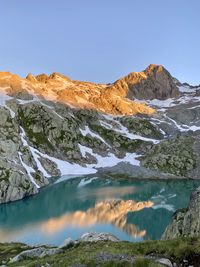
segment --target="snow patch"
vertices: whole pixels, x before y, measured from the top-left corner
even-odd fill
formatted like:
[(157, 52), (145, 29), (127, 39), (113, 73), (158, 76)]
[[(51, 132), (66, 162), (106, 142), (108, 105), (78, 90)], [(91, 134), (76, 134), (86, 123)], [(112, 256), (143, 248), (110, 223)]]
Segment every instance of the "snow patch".
[(108, 156), (104, 157), (98, 154), (94, 153), (93, 152), (91, 148), (86, 147), (79, 144), (79, 147), (82, 154), (85, 158), (86, 152), (90, 154), (96, 158), (97, 160), (97, 164), (89, 164), (86, 166), (94, 168), (111, 167), (116, 165), (120, 162), (128, 162), (133, 165), (138, 166), (140, 165), (140, 161), (136, 159), (141, 155), (139, 155), (135, 153), (126, 153), (126, 156), (123, 158), (117, 158), (114, 154), (110, 153), (109, 152)]
[(98, 177), (94, 177), (90, 179), (85, 178), (83, 179), (82, 179), (78, 185), (78, 187), (83, 187), (89, 184), (94, 180), (98, 179)]
[(104, 121), (99, 121), (101, 126), (102, 126), (110, 130), (111, 129), (113, 128), (112, 125), (111, 125), (108, 123)]
[(78, 175), (94, 173), (96, 172), (96, 170), (92, 168), (83, 167), (77, 164), (73, 164), (66, 161), (55, 158), (43, 153), (29, 145), (28, 144), (25, 138), (26, 136), (24, 129), (21, 127), (20, 126), (21, 132), (21, 139), (24, 146), (28, 146), (37, 165), (38, 169), (42, 172), (45, 177), (50, 177), (50, 176), (43, 167), (39, 160), (40, 157), (42, 157), (50, 160), (56, 164), (58, 169), (60, 170), (62, 176), (65, 175), (69, 174), (72, 175)]
[(154, 210), (159, 209), (165, 209), (171, 212), (175, 212), (175, 208), (174, 205), (170, 204), (166, 204), (165, 202), (161, 202), (160, 204), (152, 206), (152, 209), (156, 209)]
[(68, 162), (63, 160), (58, 159), (54, 157), (50, 156), (46, 154), (44, 154), (39, 151), (35, 149), (34, 149), (39, 155), (50, 160), (56, 164), (61, 173), (61, 175), (68, 175), (66, 174), (73, 175), (80, 175), (94, 173), (96, 172), (96, 170), (91, 168), (83, 167), (79, 165), (74, 163), (74, 164)]
[(16, 116), (16, 115), (14, 111), (9, 107), (6, 105), (5, 106), (9, 111), (12, 119), (13, 118)]
[(3, 107), (6, 105), (6, 101), (10, 100), (11, 98), (12, 100), (12, 97), (7, 95), (7, 94), (6, 90), (10, 88), (8, 87), (0, 87), (0, 106), (4, 106)]
[(22, 153), (20, 152), (18, 152), (19, 157), (22, 165), (26, 171), (31, 181), (36, 187), (36, 188), (40, 188), (40, 187), (35, 181), (31, 173), (35, 173), (35, 170), (31, 167), (24, 163), (22, 159)]
[(117, 117), (115, 118), (109, 115), (104, 115), (105, 118), (110, 120), (111, 121), (112, 121), (119, 126), (118, 128), (114, 127), (111, 125), (103, 121), (100, 121), (100, 124), (108, 129), (112, 129), (117, 132), (126, 137), (132, 140), (140, 140), (148, 142), (153, 142), (155, 144), (161, 142), (158, 140), (154, 139), (145, 137), (135, 134), (129, 132), (128, 128), (127, 128), (120, 123), (120, 122), (116, 120)]
[[(37, 165), (37, 168), (42, 172), (45, 177), (50, 177), (50, 176), (43, 167), (39, 160), (40, 156), (41, 157), (48, 159), (56, 164), (61, 173), (61, 176), (68, 175), (82, 175), (95, 173), (97, 172), (96, 168), (106, 167), (110, 167), (114, 166), (120, 162), (128, 162), (132, 164), (133, 165), (139, 166), (140, 165), (140, 161), (136, 159), (141, 155), (139, 155), (135, 153), (127, 153), (125, 157), (121, 159), (122, 158), (118, 158), (113, 154), (109, 153), (108, 156), (104, 157), (98, 154), (94, 153), (93, 152), (91, 148), (86, 147), (79, 144), (79, 148), (84, 158), (85, 157), (87, 152), (93, 156), (97, 159), (97, 164), (88, 164), (83, 167), (78, 164), (74, 163), (70, 163), (66, 161), (50, 156), (41, 152), (35, 148), (29, 145), (28, 144), (26, 140), (26, 135), (24, 129), (20, 126), (21, 132), (21, 139), (24, 146), (28, 146)], [(34, 171), (33, 168), (32, 171)]]
[(190, 130), (195, 131), (200, 130), (200, 126), (196, 126), (195, 125), (191, 126), (188, 126), (188, 130)]
[(96, 138), (99, 139), (108, 146), (110, 147), (110, 145), (106, 143), (104, 139), (99, 135), (91, 131), (87, 125), (86, 125), (84, 130), (82, 129), (80, 129), (81, 132), (83, 136), (91, 135), (91, 136)]
[(186, 125), (182, 125), (182, 126), (177, 123), (176, 121), (169, 117), (165, 115), (166, 119), (167, 119), (173, 123), (176, 127), (177, 128), (182, 132), (188, 131), (188, 126)]
[(132, 140), (140, 140), (148, 142), (153, 142), (155, 144), (159, 143), (161, 141), (154, 139), (145, 137), (135, 134), (129, 132), (128, 129), (121, 124), (120, 125), (121, 129), (116, 130), (116, 129), (114, 130), (119, 132), (123, 135), (127, 137)]
[(199, 89), (197, 88), (191, 88), (187, 85), (182, 86), (184, 85), (180, 86), (178, 86), (179, 91), (183, 93), (192, 93), (197, 91)]
[(38, 98), (34, 96), (33, 99), (27, 100), (17, 99), (18, 103), (21, 105), (29, 104), (30, 103), (37, 102), (39, 99)]

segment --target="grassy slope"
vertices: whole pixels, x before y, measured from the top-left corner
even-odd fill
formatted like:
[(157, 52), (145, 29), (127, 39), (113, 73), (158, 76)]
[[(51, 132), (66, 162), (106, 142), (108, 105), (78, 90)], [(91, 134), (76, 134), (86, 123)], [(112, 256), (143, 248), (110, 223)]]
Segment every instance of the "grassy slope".
[[(174, 262), (180, 263), (184, 259), (188, 259), (192, 262), (195, 261), (199, 261), (200, 255), (200, 238), (191, 238), (189, 239), (181, 239), (165, 241), (149, 241), (141, 243), (119, 242), (115, 242), (80, 243), (64, 251), (63, 253), (39, 259), (29, 259), (21, 261), (17, 263), (9, 264), (6, 266), (41, 266), (47, 263), (53, 266), (69, 266), (75, 264), (86, 264), (86, 266), (96, 266), (99, 261), (99, 255), (103, 252), (110, 255), (124, 255), (126, 259), (126, 255), (134, 256), (138, 257), (137, 261), (133, 264), (129, 263), (124, 263), (123, 260), (117, 263), (110, 260), (106, 262), (101, 262), (100, 266), (133, 266), (137, 267), (142, 266), (157, 267), (162, 266), (146, 259), (142, 259), (142, 256), (148, 255), (152, 255), (160, 257), (165, 257), (170, 259)], [(15, 243), (5, 244), (0, 244), (0, 263), (8, 263), (9, 258), (13, 257), (23, 250), (29, 249), (29, 247), (23, 244)]]

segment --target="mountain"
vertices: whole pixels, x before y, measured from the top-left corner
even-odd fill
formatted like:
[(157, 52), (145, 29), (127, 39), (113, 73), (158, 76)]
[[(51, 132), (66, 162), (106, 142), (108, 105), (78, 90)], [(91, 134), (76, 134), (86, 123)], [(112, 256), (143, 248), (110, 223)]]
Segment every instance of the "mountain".
[(41, 74), (34, 77), (31, 73), (24, 79), (10, 73), (0, 73), (0, 86), (6, 90), (11, 96), (24, 95), (28, 94), (39, 97), (42, 97), (46, 100), (62, 103), (78, 108), (95, 110), (115, 115), (132, 115), (140, 113), (143, 114), (151, 114), (155, 111), (143, 103), (133, 102), (134, 99), (152, 99), (157, 98), (162, 100), (171, 97), (178, 97), (179, 93), (178, 89), (171, 76), (162, 66), (150, 65), (146, 70), (136, 73), (133, 72), (111, 84), (98, 84), (87, 82), (74, 81), (67, 77), (58, 73), (54, 73), (50, 75)]
[(133, 72), (129, 74), (115, 83), (124, 84), (128, 87), (127, 97), (130, 99), (158, 99), (162, 100), (170, 98), (176, 98), (180, 96), (178, 88), (173, 78), (167, 70), (163, 66), (151, 64), (144, 71), (140, 72)]
[(98, 84), (87, 82), (74, 81), (58, 73), (54, 73), (48, 76), (44, 74), (38, 75), (35, 77), (30, 74), (24, 79), (20, 78), (19, 76), (8, 73), (0, 73), (0, 86), (4, 88), (11, 95), (16, 97), (22, 95), (26, 98), (30, 95), (50, 101), (66, 104), (72, 107), (96, 110), (98, 111), (116, 115), (130, 115), (139, 113), (144, 114), (152, 114), (155, 110), (141, 103), (134, 102), (127, 98), (128, 86), (123, 79), (111, 85), (102, 84)]
[(40, 188), (50, 183), (50, 177), (54, 177), (68, 175), (99, 174), (106, 173), (113, 176), (119, 173), (132, 177), (157, 178), (177, 178), (198, 177), (200, 157), (199, 153), (200, 139), (199, 131), (200, 127), (200, 86), (193, 87), (187, 84), (182, 84), (169, 73), (163, 66), (151, 65), (141, 72), (133, 72), (111, 84), (98, 84), (87, 82), (75, 81), (58, 73), (47, 75), (43, 74), (35, 76), (29, 74), (25, 79), (8, 72), (0, 72), (0, 203), (17, 200), (39, 192)]

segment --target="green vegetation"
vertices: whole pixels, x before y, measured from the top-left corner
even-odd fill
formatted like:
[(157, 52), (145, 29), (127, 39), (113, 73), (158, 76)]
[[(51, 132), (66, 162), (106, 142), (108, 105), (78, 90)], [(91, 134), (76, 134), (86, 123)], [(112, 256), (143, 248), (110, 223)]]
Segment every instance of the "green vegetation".
[[(162, 267), (164, 266), (158, 263), (153, 262), (152, 260), (141, 258), (136, 258), (134, 262), (130, 263), (132, 262), (123, 261), (119, 262), (113, 261), (109, 261), (105, 263), (102, 263), (101, 267)], [(95, 262), (94, 265), (90, 265), (93, 266), (95, 266)]]
[(144, 142), (141, 140), (132, 140), (127, 137), (126, 137), (115, 131), (110, 129), (108, 129), (100, 125), (94, 124), (93, 124), (89, 126), (93, 131), (98, 133), (104, 140), (114, 147), (124, 150), (127, 152), (133, 152), (141, 146)]
[(135, 134), (136, 134), (147, 137), (156, 139), (160, 139), (164, 137), (163, 136), (159, 130), (157, 126), (154, 125), (146, 119), (141, 118), (137, 118), (130, 116), (126, 116), (121, 118), (120, 119), (121, 124), (128, 128), (129, 131)]
[[(45, 121), (46, 120), (40, 119), (43, 113), (41, 108), (40, 111), (41, 113), (39, 117), (37, 117), (37, 114), (29, 114), (29, 116), (26, 116), (22, 108), (20, 108), (18, 112), (18, 115), (20, 123), (24, 129), (29, 139), (36, 147), (41, 146), (42, 146), (45, 148), (47, 145), (50, 150), (54, 150), (54, 148), (50, 142), (47, 137), (46, 130), (46, 125), (43, 125)], [(33, 130), (33, 126), (35, 126), (38, 125), (38, 129), (42, 128), (41, 129), (41, 131), (35, 132)]]
[(9, 170), (2, 167), (0, 167), (0, 180), (3, 180), (8, 181), (10, 176), (10, 171)]
[[(102, 241), (90, 243), (83, 242), (77, 244), (70, 248), (66, 249), (62, 253), (42, 258), (32, 259), (28, 259), (10, 264), (8, 263), (9, 259), (13, 257), (22, 251), (30, 249), (28, 246), (18, 243), (0, 244), (0, 262), (10, 266), (27, 266), (31, 267), (36, 266), (45, 266), (46, 262), (52, 266), (69, 266), (77, 264), (84, 264), (87, 266), (102, 266), (106, 267), (117, 266), (138, 267), (143, 266), (148, 267), (159, 267), (161, 265), (152, 261), (151, 257), (165, 257), (169, 259), (173, 262), (180, 263), (184, 260), (188, 259), (192, 262), (200, 259), (200, 238), (190, 238), (186, 239), (182, 238), (183, 239), (178, 239), (166, 241), (149, 241), (141, 243), (119, 242), (108, 242)], [(103, 260), (101, 259), (103, 254)], [(144, 256), (148, 256), (145, 259)]]

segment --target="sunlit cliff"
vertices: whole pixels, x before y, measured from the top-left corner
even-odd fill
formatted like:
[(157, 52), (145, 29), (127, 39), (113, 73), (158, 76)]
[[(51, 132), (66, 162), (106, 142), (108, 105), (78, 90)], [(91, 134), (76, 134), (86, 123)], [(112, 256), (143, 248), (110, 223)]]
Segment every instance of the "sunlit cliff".
[[(27, 93), (37, 97), (41, 97), (47, 100), (63, 103), (79, 108), (85, 108), (118, 115), (128, 115), (140, 113), (143, 114), (153, 114), (155, 110), (142, 103), (137, 102), (137, 98), (139, 98), (151, 95), (151, 97), (166, 98), (169, 93), (172, 96), (177, 96), (178, 92), (176, 87), (173, 83), (169, 74), (162, 66), (150, 65), (147, 69), (141, 72), (133, 72), (111, 84), (100, 84), (88, 82), (76, 81), (58, 73), (54, 73), (50, 75), (42, 74), (35, 76), (30, 74), (24, 79), (8, 72), (0, 72), (0, 86), (1, 92), (11, 95), (21, 95)], [(154, 92), (152, 91), (152, 87), (157, 90)]]

